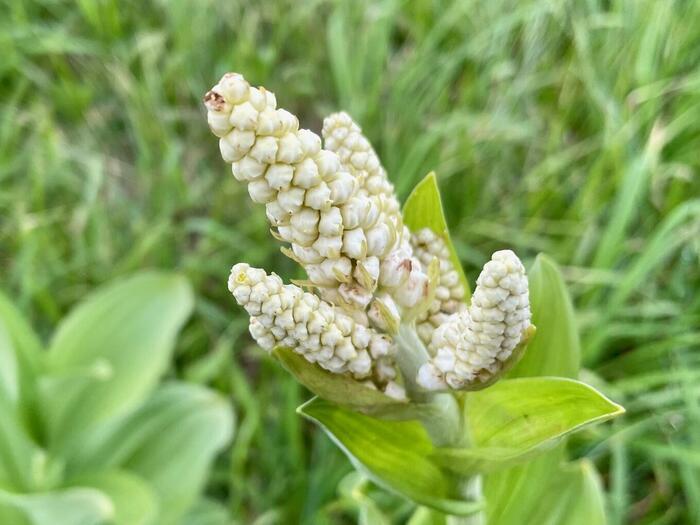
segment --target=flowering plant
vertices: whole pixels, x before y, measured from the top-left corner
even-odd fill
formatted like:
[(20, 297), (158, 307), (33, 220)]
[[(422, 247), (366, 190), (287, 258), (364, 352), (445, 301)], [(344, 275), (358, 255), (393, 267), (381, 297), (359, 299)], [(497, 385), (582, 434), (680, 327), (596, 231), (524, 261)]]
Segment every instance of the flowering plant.
[[(523, 264), (511, 250), (496, 251), (483, 268), (472, 295), (449, 236), (434, 175), (430, 174), (413, 190), (402, 211), (386, 173), (360, 127), (344, 112), (324, 119), (322, 137), (300, 127), (297, 117), (278, 107), (273, 93), (251, 86), (240, 74), (228, 73), (204, 96), (209, 126), (218, 138), (223, 159), (232, 165), (233, 177), (247, 184), (251, 200), (264, 205), (273, 236), (287, 245), (281, 250), (304, 268), (309, 279), (285, 284), (279, 276), (240, 262), (232, 267), (228, 289), (250, 316), (250, 333), (260, 346), (271, 353), (317, 397), (298, 408), (301, 414), (320, 425), (362, 471), (379, 484), (439, 513), (466, 517), (467, 523), (480, 523), (490, 512), (484, 510), (492, 501), (483, 491), (483, 476), (526, 462), (556, 446), (569, 433), (620, 414), (623, 409), (583, 382), (561, 377), (514, 377), (551, 374), (547, 368), (520, 361), (529, 343), (540, 346), (534, 360), (556, 359), (551, 348), (561, 344), (560, 355), (577, 359), (577, 339), (572, 335), (570, 306), (556, 267), (544, 257), (538, 258), (530, 273), (530, 285), (537, 288), (543, 335), (538, 335), (532, 322), (528, 279)], [(577, 370), (562, 370), (562, 375), (575, 376)]]

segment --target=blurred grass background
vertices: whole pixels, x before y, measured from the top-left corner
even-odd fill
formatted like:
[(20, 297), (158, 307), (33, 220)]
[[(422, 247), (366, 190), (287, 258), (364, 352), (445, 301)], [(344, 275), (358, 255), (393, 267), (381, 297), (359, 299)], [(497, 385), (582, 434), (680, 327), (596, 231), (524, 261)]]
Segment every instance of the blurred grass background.
[[(543, 250), (560, 262), (578, 308), (587, 378), (626, 406), (629, 413), (616, 423), (577, 437), (574, 451), (591, 457), (602, 471), (608, 493), (610, 524), (700, 523), (700, 199), (700, 2), (677, 0), (240, 1), (0, 0), (0, 284), (45, 334), (91, 287), (141, 267), (177, 268), (189, 277), (198, 293), (196, 313), (180, 341), (171, 375), (210, 385), (231, 396), (241, 421), (233, 447), (218, 461), (209, 488), (240, 523), (339, 523), (347, 511), (336, 496), (336, 484), (352, 467), (325, 437), (298, 418), (293, 410), (308, 395), (249, 341), (243, 311), (236, 308), (224, 285), (231, 264), (242, 259), (292, 277), (297, 271), (268, 236), (264, 210), (253, 205), (220, 159), (217, 144), (208, 130), (200, 97), (225, 71), (234, 70), (276, 92), (280, 105), (299, 115), (303, 125), (319, 132), (323, 115), (338, 109), (349, 110), (373, 141), (402, 198), (427, 171), (437, 171), (455, 242), (468, 274), (474, 278), (492, 250), (511, 246), (527, 261)], [(407, 505), (392, 501), (395, 516), (405, 515)]]

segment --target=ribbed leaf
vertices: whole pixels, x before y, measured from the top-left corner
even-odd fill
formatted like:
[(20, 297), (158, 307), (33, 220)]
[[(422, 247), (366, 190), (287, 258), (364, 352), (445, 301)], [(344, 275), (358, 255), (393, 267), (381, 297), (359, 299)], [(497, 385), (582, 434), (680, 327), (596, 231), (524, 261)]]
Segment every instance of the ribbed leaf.
[(42, 356), (42, 349), (41, 344), (31, 327), (7, 297), (0, 292), (0, 389), (5, 390), (7, 400), (14, 406), (19, 408), (21, 417), (29, 421), (36, 411), (33, 409), (36, 389), (35, 378), (36, 372), (40, 367)]
[[(165, 525), (177, 522), (185, 511), (197, 500), (206, 480), (207, 471), (214, 457), (230, 439), (233, 431), (233, 419), (230, 405), (218, 395), (204, 388), (183, 384), (170, 384), (162, 387), (144, 407), (125, 424), (121, 436), (133, 445), (123, 461), (124, 467), (140, 475), (152, 485), (159, 499), (161, 511), (157, 525)], [(119, 442), (119, 437), (111, 442)]]
[(482, 503), (459, 500), (456, 480), (430, 458), (434, 448), (423, 427), (417, 421), (384, 421), (337, 406), (319, 398), (315, 398), (300, 407), (298, 412), (322, 427), (336, 444), (344, 451), (354, 465), (379, 485), (402, 495), (418, 503), (450, 514), (467, 515), (482, 509)]
[(433, 456), (438, 463), (451, 470), (465, 475), (502, 469), (552, 448), (565, 436), (586, 426), (604, 421), (623, 413), (624, 409), (584, 383), (564, 378), (523, 378), (501, 381), (487, 389), (466, 395), (466, 412), (469, 416), (470, 433), (474, 447), (468, 449), (444, 448), (436, 449)]
[(470, 287), (451, 239), (445, 218), (440, 194), (435, 173), (431, 171), (413, 190), (405, 202), (402, 212), (405, 224), (414, 233), (424, 228), (428, 228), (441, 237), (448, 247), (450, 254), (450, 259), (458, 274), (466, 292), (465, 301), (470, 298)]
[(17, 519), (21, 514), (24, 523), (15, 521), (12, 525), (103, 525), (114, 517), (114, 508), (109, 498), (102, 492), (91, 488), (77, 487), (50, 492), (23, 494), (10, 493), (0, 490), (0, 505), (13, 508), (18, 512), (14, 515)]
[(297, 380), (314, 394), (331, 402), (358, 410), (370, 410), (379, 411), (383, 409), (399, 408), (408, 404), (398, 401), (377, 390), (367, 387), (348, 377), (326, 371), (316, 364), (309, 362), (302, 356), (287, 348), (276, 348), (273, 353), (287, 371), (291, 373)]
[(178, 331), (191, 312), (193, 301), (191, 289), (182, 277), (165, 273), (147, 272), (110, 285), (94, 293), (72, 312), (60, 325), (49, 348), (49, 375), (42, 379), (43, 401), (53, 449), (69, 456), (81, 447), (81, 439), (94, 430), (97, 425), (129, 411), (145, 399), (167, 367)]
[(97, 475), (82, 477), (72, 481), (71, 485), (94, 488), (108, 497), (114, 509), (113, 525), (154, 525), (158, 523), (158, 504), (156, 496), (151, 487), (142, 479), (132, 473), (114, 470), (115, 471), (104, 471)]
[(508, 377), (554, 376), (577, 378), (580, 364), (580, 343), (572, 303), (567, 289), (557, 265), (547, 256), (539, 254), (528, 272), (530, 298), (533, 324), (537, 327), (537, 332), (530, 342), (520, 362), (508, 373)]

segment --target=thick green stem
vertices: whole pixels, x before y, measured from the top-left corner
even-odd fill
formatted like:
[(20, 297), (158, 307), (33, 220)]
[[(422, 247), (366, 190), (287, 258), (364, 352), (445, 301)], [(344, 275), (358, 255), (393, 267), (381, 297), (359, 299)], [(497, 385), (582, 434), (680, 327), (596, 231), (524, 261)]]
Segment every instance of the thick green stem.
[[(468, 446), (470, 440), (459, 404), (453, 395), (446, 393), (425, 392), (416, 382), (418, 370), (430, 358), (427, 350), (417, 334), (413, 325), (402, 324), (394, 338), (399, 346), (397, 361), (404, 379), (404, 384), (410, 398), (424, 407), (418, 416), (435, 446), (442, 447)], [(463, 485), (460, 489), (464, 499), (472, 501), (483, 501), (482, 480), (480, 474), (464, 480)], [(476, 514), (466, 517), (448, 516), (449, 525), (486, 525), (485, 513), (482, 511)]]

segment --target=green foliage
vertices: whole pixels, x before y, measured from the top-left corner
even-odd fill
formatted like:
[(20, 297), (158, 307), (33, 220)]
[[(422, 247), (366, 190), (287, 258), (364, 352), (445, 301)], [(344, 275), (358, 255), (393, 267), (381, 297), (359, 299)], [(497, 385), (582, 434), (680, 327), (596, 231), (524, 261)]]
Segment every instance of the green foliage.
[[(156, 387), (172, 355), (176, 336), (193, 308), (191, 289), (183, 277), (148, 271), (96, 290), (61, 323), (47, 350), (42, 350), (38, 339), (6, 297), (0, 295), (0, 355), (4, 364), (0, 409), (0, 522), (21, 525), (102, 525), (106, 523), (121, 525), (177, 524), (201, 492), (211, 459), (231, 437), (232, 419), (228, 405), (213, 392), (200, 387), (174, 382)], [(41, 418), (22, 417), (21, 407), (30, 405), (39, 408)]]
[[(293, 378), (248, 342), (243, 312), (234, 308), (224, 285), (228, 266), (243, 259), (293, 278), (293, 265), (269, 242), (263, 210), (250, 204), (244, 188), (229, 176), (202, 120), (199, 97), (221, 74), (233, 67), (276, 92), (280, 103), (316, 123), (331, 110), (348, 109), (370, 137), (402, 197), (431, 169), (437, 173), (454, 245), (471, 280), (492, 251), (509, 246), (525, 259), (543, 251), (559, 263), (576, 309), (587, 379), (629, 410), (614, 426), (578, 434), (569, 445), (574, 456), (588, 455), (604, 474), (611, 523), (697, 523), (700, 518), (700, 472), (691, 452), (700, 448), (700, 413), (697, 408), (700, 332), (697, 196), (700, 192), (698, 55), (700, 4), (690, 0), (549, 1), (545, 0), (290, 1), (200, 1), (123, 3), (6, 0), (0, 9), (0, 285), (43, 338), (93, 286), (141, 267), (175, 268), (187, 275), (197, 292), (197, 307), (177, 344), (170, 375), (210, 385), (231, 396), (243, 419), (232, 450), (217, 462), (209, 489), (240, 522), (343, 523), (347, 513), (334, 507), (336, 485), (350, 467), (322, 434), (292, 415), (305, 396)], [(20, 357), (32, 362), (38, 346), (31, 331), (20, 329), (18, 337), (27, 338)], [(18, 418), (33, 430), (31, 395), (23, 396)]]
[(404, 222), (411, 231), (417, 232), (424, 228), (428, 228), (440, 236), (447, 246), (450, 253), (451, 262), (458, 273), (462, 284), (467, 293), (465, 299), (469, 300), (471, 288), (453, 244), (445, 217), (441, 198), (435, 173), (431, 172), (417, 184), (408, 197), (402, 210)]

